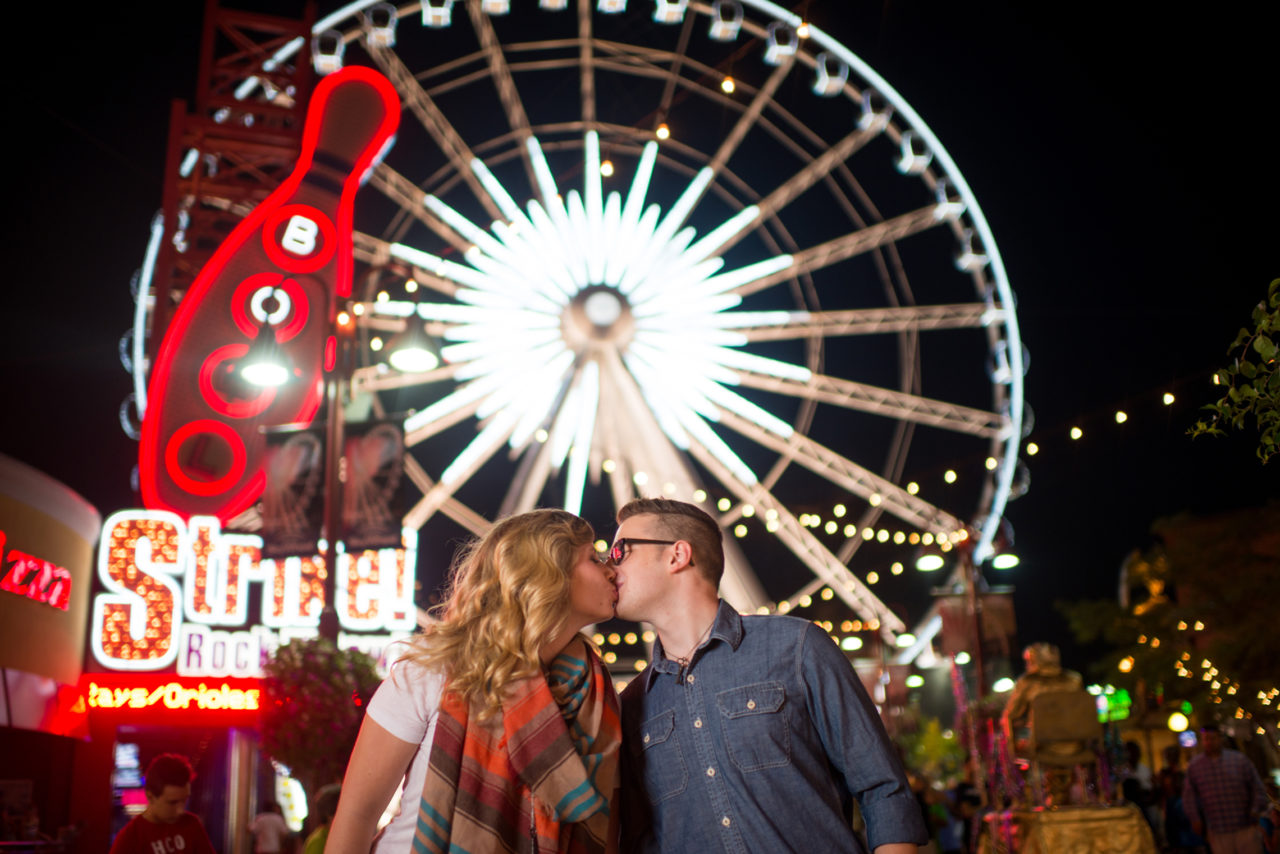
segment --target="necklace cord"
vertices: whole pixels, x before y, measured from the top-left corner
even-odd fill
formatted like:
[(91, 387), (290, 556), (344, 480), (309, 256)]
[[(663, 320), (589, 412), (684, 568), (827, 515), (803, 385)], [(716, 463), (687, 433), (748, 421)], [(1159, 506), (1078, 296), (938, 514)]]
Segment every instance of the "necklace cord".
[(682, 672), (690, 663), (693, 656), (702, 643), (708, 636), (715, 623), (715, 618), (713, 618), (689, 649), (685, 656), (668, 656), (678, 664)]

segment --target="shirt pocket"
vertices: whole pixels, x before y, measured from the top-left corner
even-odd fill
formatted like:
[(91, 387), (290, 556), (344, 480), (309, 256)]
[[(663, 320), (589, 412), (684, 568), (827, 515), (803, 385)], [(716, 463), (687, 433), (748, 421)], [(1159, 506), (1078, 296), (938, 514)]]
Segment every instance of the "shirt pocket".
[(741, 771), (747, 772), (788, 765), (791, 761), (790, 730), (785, 709), (786, 693), (781, 682), (761, 682), (717, 693), (716, 700), (721, 713), (725, 741), (730, 759)]
[(643, 723), (640, 730), (638, 757), (641, 766), (645, 789), (651, 802), (656, 804), (685, 791), (688, 780), (688, 773), (675, 732), (674, 710), (669, 710), (653, 717)]

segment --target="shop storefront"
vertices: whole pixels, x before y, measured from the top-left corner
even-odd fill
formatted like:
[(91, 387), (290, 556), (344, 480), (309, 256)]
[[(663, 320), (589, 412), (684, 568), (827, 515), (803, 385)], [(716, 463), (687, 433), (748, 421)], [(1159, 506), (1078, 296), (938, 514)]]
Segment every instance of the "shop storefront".
[(77, 821), (77, 766), (92, 766), (87, 708), (79, 691), (92, 588), (92, 558), (101, 523), (99, 512), (73, 490), (19, 461), (0, 454), (0, 676), (0, 809), (4, 818), (0, 839), (68, 839)]

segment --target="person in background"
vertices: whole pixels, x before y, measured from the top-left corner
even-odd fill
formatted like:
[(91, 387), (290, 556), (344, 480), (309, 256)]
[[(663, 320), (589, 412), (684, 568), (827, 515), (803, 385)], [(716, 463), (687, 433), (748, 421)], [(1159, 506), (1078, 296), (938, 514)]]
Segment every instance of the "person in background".
[(1267, 854), (1280, 854), (1280, 788), (1275, 783), (1268, 781), (1266, 785), (1266, 790), (1269, 801), (1268, 806), (1259, 822), (1262, 832), (1264, 849)]
[(303, 854), (323, 854), (325, 849), (333, 817), (336, 812), (340, 796), (341, 788), (339, 784), (331, 784), (320, 789), (316, 796), (313, 806), (314, 813), (319, 824), (306, 839), (303, 850)]
[(369, 853), (379, 820), (402, 778), (405, 790), (398, 812), (375, 843), (377, 853), (526, 851), (601, 852), (614, 839), (610, 803), (616, 792), (620, 726), (616, 691), (601, 658), (579, 630), (613, 617), (617, 597), (612, 568), (596, 559), (593, 530), (585, 520), (563, 510), (538, 510), (501, 520), (460, 555), (451, 574), (451, 588), (439, 620), (416, 637), (372, 699), (349, 763), (327, 844), (330, 852)]
[(147, 806), (143, 812), (133, 818), (117, 835), (110, 849), (110, 854), (154, 854), (158, 852), (181, 852), (185, 854), (214, 854), (214, 849), (199, 818), (185, 809), (191, 793), (191, 783), (195, 775), (187, 758), (178, 754), (160, 754), (149, 763), (145, 773), (144, 786)]
[(1163, 827), (1159, 819), (1154, 788), (1154, 778), (1150, 767), (1142, 761), (1142, 752), (1139, 743), (1131, 740), (1124, 743), (1125, 758), (1123, 778), (1121, 782), (1121, 792), (1125, 800), (1138, 808), (1148, 823), (1159, 845), (1163, 842)]
[(1163, 819), (1163, 833), (1168, 854), (1203, 854), (1205, 847), (1204, 841), (1194, 833), (1182, 804), (1182, 791), (1185, 780), (1185, 773), (1181, 767), (1181, 748), (1177, 743), (1165, 747), (1162, 753), (1164, 765), (1158, 773), (1156, 781), (1157, 794)]
[(1205, 724), (1201, 730), (1203, 752), (1189, 762), (1183, 789), (1183, 806), (1195, 833), (1206, 839), (1213, 854), (1261, 854), (1263, 849), (1259, 821), (1267, 805), (1267, 798), (1257, 771), (1245, 756), (1237, 750), (1224, 748), (1221, 732), (1216, 724)]
[(695, 505), (668, 499), (636, 499), (621, 507), (610, 557), (617, 573), (619, 617), (651, 623), (658, 634), (650, 664), (630, 682), (623, 694), (623, 850), (647, 852), (852, 852), (865, 850), (849, 820), (856, 799), (866, 824), (869, 846), (878, 854), (912, 854), (930, 838), (904, 771), (875, 708), (846, 657), (823, 630), (808, 621), (786, 616), (743, 616), (717, 596), (724, 565), (722, 534), (715, 520)]
[(1041, 642), (1028, 645), (1022, 652), (1026, 670), (1016, 681), (1013, 691), (1009, 694), (1002, 716), (1002, 724), (1008, 744), (1016, 757), (1026, 757), (1029, 751), (1029, 723), (1032, 701), (1037, 696), (1046, 693), (1083, 691), (1083, 681), (1080, 673), (1062, 667), (1058, 646)]
[(293, 849), (293, 835), (283, 817), (280, 805), (275, 800), (265, 800), (260, 811), (250, 823), (249, 830), (253, 838), (253, 854), (290, 854)]

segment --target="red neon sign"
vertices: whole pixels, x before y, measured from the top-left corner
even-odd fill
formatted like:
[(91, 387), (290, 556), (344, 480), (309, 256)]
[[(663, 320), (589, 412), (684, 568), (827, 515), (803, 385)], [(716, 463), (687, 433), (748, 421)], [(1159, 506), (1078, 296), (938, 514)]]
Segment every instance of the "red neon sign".
[(0, 529), (0, 589), (19, 595), (64, 611), (68, 611), (73, 577), (67, 569), (50, 562), (14, 549), (5, 550), (6, 536)]
[(150, 678), (143, 676), (120, 677), (107, 674), (87, 674), (81, 678), (80, 690), (88, 709), (97, 710), (199, 712), (258, 712), (261, 696), (260, 683), (255, 679), (232, 679), (217, 681), (186, 679), (165, 674)]
[[(398, 126), (400, 107), (393, 85), (371, 69), (350, 66), (323, 79), (314, 91), (304, 131), (301, 154), (293, 173), (232, 232), (201, 271), (175, 313), (159, 349), (152, 372), (140, 446), (139, 471), (142, 496), (148, 508), (229, 519), (256, 502), (264, 487), (262, 424), (310, 423), (320, 404), (331, 290), (345, 298), (351, 293), (353, 204), (360, 183)], [(273, 325), (282, 351), (292, 364), (294, 380), (277, 389), (229, 391), (221, 386), (232, 360), (246, 349), (264, 322)]]

